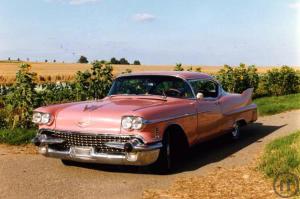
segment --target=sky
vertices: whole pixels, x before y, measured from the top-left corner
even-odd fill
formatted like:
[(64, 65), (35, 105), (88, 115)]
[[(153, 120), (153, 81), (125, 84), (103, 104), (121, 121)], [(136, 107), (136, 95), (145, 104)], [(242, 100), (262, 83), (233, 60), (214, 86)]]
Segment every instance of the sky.
[(300, 0), (25, 0), (0, 0), (0, 59), (15, 59), (20, 58), (24, 60), (28, 58), (33, 61), (55, 60), (69, 62), (76, 62), (81, 54), (85, 56), (90, 60), (117, 58), (124, 57), (131, 61), (138, 59), (144, 64), (173, 64), (178, 63), (198, 65), (221, 65), (225, 64), (234, 65), (241, 63), (260, 65), (300, 65)]

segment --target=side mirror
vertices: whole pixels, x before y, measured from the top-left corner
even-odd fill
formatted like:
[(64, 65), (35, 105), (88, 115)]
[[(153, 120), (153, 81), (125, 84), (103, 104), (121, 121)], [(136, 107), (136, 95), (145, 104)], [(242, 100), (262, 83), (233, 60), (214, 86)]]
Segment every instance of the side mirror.
[(204, 97), (203, 93), (199, 92), (199, 94), (198, 92), (196, 96), (197, 100), (202, 100)]

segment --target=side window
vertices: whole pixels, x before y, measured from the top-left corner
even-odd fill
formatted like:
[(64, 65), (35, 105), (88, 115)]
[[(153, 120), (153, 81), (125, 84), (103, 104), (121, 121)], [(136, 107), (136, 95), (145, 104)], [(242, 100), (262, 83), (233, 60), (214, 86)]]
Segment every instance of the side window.
[(214, 98), (218, 96), (218, 84), (215, 83), (215, 82), (208, 80), (191, 80), (190, 83), (192, 86), (194, 90), (195, 94), (200, 93), (202, 93), (203, 94), (205, 98), (212, 97), (210, 98)]

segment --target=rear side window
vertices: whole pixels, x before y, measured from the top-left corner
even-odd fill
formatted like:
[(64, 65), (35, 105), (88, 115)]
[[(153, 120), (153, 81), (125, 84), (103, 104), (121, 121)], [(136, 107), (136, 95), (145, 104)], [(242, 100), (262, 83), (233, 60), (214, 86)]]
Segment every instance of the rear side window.
[(193, 89), (195, 94), (200, 93), (202, 93), (205, 98), (214, 98), (218, 97), (219, 88), (217, 83), (214, 82), (209, 80), (201, 79), (199, 80), (191, 80), (189, 81)]

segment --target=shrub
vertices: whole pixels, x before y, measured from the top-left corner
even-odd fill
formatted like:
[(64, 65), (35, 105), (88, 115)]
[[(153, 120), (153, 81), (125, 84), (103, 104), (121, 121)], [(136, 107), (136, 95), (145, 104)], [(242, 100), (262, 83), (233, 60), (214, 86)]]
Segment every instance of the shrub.
[(102, 64), (98, 61), (96, 61), (92, 63), (92, 65), (91, 72), (87, 71), (83, 72), (77, 72), (75, 87), (76, 93), (76, 99), (79, 100), (84, 100), (92, 98), (96, 98), (98, 99), (104, 97), (108, 92), (110, 88), (112, 81), (113, 77), (112, 73), (113, 69), (111, 65), (109, 64)]
[(0, 129), (0, 143), (10, 144), (13, 145), (17, 145), (30, 143), (31, 139), (36, 135), (36, 130), (32, 129), (12, 129), (14, 130), (8, 129)]
[(131, 69), (127, 69), (123, 72), (121, 73), (124, 74), (132, 73), (132, 70)]
[(230, 92), (233, 92), (240, 93), (249, 88), (254, 88), (254, 92), (257, 89), (259, 81), (259, 78), (256, 67), (253, 65), (246, 67), (246, 65), (241, 63), (239, 67), (230, 67), (229, 65), (225, 65), (224, 68), (219, 71), (217, 75), (217, 78), (221, 83), (224, 89)]
[(176, 64), (176, 66), (174, 67), (174, 71), (184, 71), (184, 68), (183, 68), (181, 63), (180, 63)]
[(300, 82), (299, 77), (294, 69), (290, 67), (286, 66), (283, 66), (279, 69), (275, 68), (268, 71), (264, 78), (264, 90), (266, 90), (267, 91), (269, 95), (277, 95), (275, 96), (291, 94), (299, 92), (299, 86)]
[(202, 68), (200, 67), (196, 67), (195, 71), (197, 72), (201, 72), (202, 70)]

